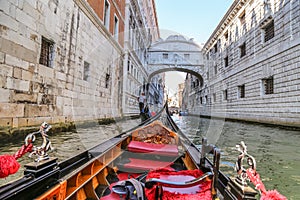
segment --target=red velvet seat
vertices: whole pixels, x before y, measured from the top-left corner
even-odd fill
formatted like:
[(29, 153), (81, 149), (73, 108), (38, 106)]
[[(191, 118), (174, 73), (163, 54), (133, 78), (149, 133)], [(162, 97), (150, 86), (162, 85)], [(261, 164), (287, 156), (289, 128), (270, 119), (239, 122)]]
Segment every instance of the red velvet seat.
[(178, 149), (176, 145), (168, 144), (158, 144), (148, 143), (136, 141), (131, 141), (128, 146), (128, 150), (131, 152), (141, 153), (145, 153), (161, 155), (168, 156), (177, 156), (178, 154)]
[(130, 162), (123, 165), (123, 168), (132, 169), (148, 171), (148, 170), (152, 170), (160, 168), (165, 168), (169, 169), (171, 164), (173, 164), (172, 162), (160, 161), (146, 160), (133, 158), (129, 158), (129, 160)]
[[(206, 200), (212, 200), (211, 187), (211, 180), (207, 180), (197, 185), (189, 187), (183, 188), (175, 187), (166, 187), (162, 185), (163, 191), (162, 199), (165, 200), (199, 200), (197, 199)], [(204, 173), (200, 170), (197, 169), (193, 170), (188, 170), (176, 171), (172, 170), (165, 168), (167, 169), (159, 169), (154, 171), (150, 171), (147, 176), (146, 181), (152, 178), (156, 178), (163, 179), (175, 182), (182, 182), (186, 181), (202, 176)], [(155, 199), (156, 194), (157, 190), (156, 191), (156, 186), (161, 184), (158, 183), (151, 188), (145, 188), (145, 191), (147, 199)]]

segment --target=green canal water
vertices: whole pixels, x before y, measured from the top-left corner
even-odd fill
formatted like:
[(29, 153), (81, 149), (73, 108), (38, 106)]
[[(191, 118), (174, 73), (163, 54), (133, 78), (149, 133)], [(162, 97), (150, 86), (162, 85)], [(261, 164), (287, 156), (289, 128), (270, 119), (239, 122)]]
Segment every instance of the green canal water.
[[(236, 122), (230, 122), (222, 120), (214, 120), (189, 116), (184, 116), (180, 117), (175, 115), (173, 118), (183, 132), (187, 134), (194, 143), (199, 144), (202, 137), (208, 138), (208, 142), (214, 144), (221, 149), (221, 168), (228, 176), (236, 177), (234, 167), (238, 154), (235, 146), (243, 140), (248, 148), (248, 153), (256, 159), (257, 163), (257, 170), (260, 175), (263, 182), (268, 190), (276, 189), (290, 200), (300, 200), (300, 194), (300, 131), (289, 130), (273, 126), (269, 126)], [(120, 122), (116, 124), (105, 125), (88, 128), (77, 128), (77, 133), (68, 132), (58, 133), (49, 136), (55, 150), (49, 154), (53, 157), (58, 157), (59, 161), (63, 160), (96, 145), (109, 138), (138, 124), (141, 120), (129, 120), (124, 122)], [(19, 149), (23, 141), (18, 141), (8, 143), (0, 143), (0, 155), (7, 154), (13, 154)], [(18, 160), (21, 165), (20, 170), (15, 174), (4, 179), (0, 179), (0, 186), (22, 176), (24, 164), (33, 161), (26, 155)], [(34, 144), (40, 144), (38, 140)]]
[(257, 164), (257, 170), (267, 190), (271, 190), (275, 189), (285, 196), (290, 200), (300, 200), (300, 131), (290, 130), (274, 126), (268, 126), (257, 124), (253, 124), (237, 122), (231, 122), (217, 119), (213, 120), (189, 116), (177, 117), (175, 115), (174, 119), (181, 129), (197, 144), (202, 137), (208, 138), (208, 142), (214, 144), (221, 149), (221, 170), (232, 177), (236, 176), (234, 166), (239, 153), (236, 149), (236, 145), (243, 141), (244, 141), (248, 148), (248, 154), (252, 155), (256, 160)]

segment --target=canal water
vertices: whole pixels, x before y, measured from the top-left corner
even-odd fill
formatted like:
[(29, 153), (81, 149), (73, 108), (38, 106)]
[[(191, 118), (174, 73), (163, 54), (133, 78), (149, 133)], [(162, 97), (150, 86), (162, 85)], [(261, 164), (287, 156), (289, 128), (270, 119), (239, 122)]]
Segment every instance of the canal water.
[[(244, 141), (248, 148), (248, 153), (256, 159), (258, 172), (268, 191), (269, 190), (277, 190), (291, 200), (300, 200), (300, 155), (300, 132), (298, 131), (285, 129), (278, 127), (244, 123), (238, 122), (230, 122), (218, 119), (217, 120), (188, 116), (178, 116), (174, 115), (173, 118), (183, 132), (185, 132), (194, 143), (199, 144), (202, 137), (206, 137), (209, 143), (215, 144), (221, 151), (221, 169), (230, 176), (235, 177), (234, 166), (239, 153), (236, 149), (236, 144)], [(140, 120), (130, 120), (108, 125), (99, 125), (89, 128), (83, 128), (77, 127), (77, 133), (67, 132), (50, 135), (50, 139), (55, 150), (49, 154), (53, 157), (57, 157), (60, 161), (94, 146), (103, 141), (126, 130), (139, 124)], [(4, 144), (0, 142), (0, 155), (7, 154), (12, 154), (16, 152), (22, 144), (22, 141), (14, 141), (16, 142)], [(18, 160), (22, 167), (19, 172), (4, 179), (0, 179), (0, 185), (5, 184), (21, 176), (24, 164), (32, 161), (26, 155)], [(34, 143), (39, 144), (40, 140)]]

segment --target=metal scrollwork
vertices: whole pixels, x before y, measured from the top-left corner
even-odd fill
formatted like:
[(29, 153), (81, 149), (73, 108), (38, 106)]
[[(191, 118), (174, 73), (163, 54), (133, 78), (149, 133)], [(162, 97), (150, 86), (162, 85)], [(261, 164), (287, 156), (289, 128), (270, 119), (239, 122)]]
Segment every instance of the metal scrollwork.
[(40, 162), (40, 161), (49, 159), (49, 155), (47, 153), (48, 151), (53, 150), (53, 148), (51, 144), (51, 142), (48, 137), (49, 137), (46, 133), (51, 129), (51, 125), (45, 122), (43, 122), (40, 127), (40, 129), (39, 131), (28, 134), (25, 139), (25, 145), (29, 145), (27, 144), (32, 143), (35, 141), (37, 133), (38, 134), (40, 134), (42, 138), (42, 145), (40, 146), (33, 146), (31, 153), (30, 152), (29, 157), (36, 156), (35, 162)]
[(235, 169), (238, 175), (237, 179), (236, 179), (241, 185), (246, 186), (248, 177), (246, 171), (248, 170), (244, 168), (243, 163), (244, 157), (245, 159), (246, 157), (248, 166), (253, 170), (256, 171), (256, 163), (255, 158), (247, 153), (247, 147), (246, 145), (242, 140), (241, 143), (235, 146), (240, 153), (238, 157), (238, 159), (235, 166)]

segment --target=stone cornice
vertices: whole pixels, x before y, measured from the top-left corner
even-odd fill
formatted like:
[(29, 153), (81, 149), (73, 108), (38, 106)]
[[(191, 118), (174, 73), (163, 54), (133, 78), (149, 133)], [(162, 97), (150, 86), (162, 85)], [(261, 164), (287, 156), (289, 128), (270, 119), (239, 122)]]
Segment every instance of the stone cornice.
[(208, 40), (203, 47), (203, 50), (206, 51), (210, 49), (214, 44), (215, 42), (219, 37), (222, 32), (231, 22), (235, 17), (239, 11), (245, 4), (245, 3), (250, 0), (235, 0), (232, 4), (229, 9), (224, 16)]
[(200, 46), (196, 43), (188, 41), (173, 40), (169, 40), (167, 41), (162, 41), (154, 43), (152, 46), (156, 46), (160, 44), (173, 43), (184, 43), (188, 44), (193, 45), (200, 48)]

